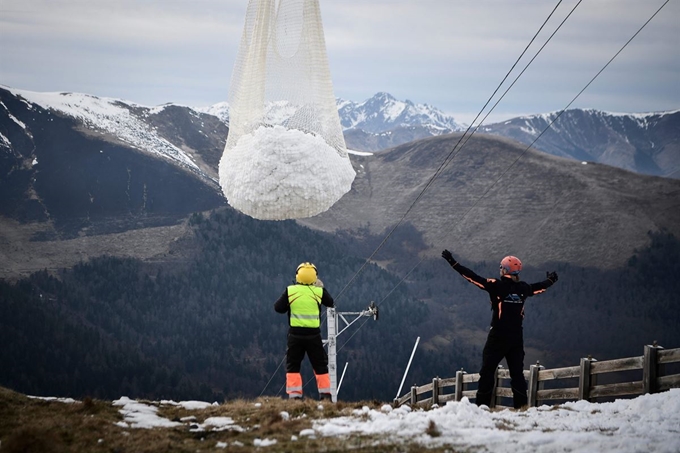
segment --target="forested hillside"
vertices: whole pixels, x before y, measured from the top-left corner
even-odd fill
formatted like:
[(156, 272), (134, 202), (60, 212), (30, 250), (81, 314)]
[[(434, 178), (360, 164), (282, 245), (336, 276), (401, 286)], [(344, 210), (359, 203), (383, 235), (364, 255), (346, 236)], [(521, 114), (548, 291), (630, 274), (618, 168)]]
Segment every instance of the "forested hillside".
[[(285, 354), (286, 317), (273, 312), (273, 303), (292, 280), (298, 262), (313, 261), (341, 311), (360, 311), (373, 301), (381, 305), (380, 320), (360, 321), (338, 338), (339, 371), (349, 362), (340, 397), (344, 399), (393, 399), (417, 335), (423, 338), (405, 385), (428, 382), (433, 376), (450, 377), (460, 368), (477, 372), (490, 313), (487, 296), (452, 271), (444, 260), (424, 261), (402, 285), (398, 276), (370, 264), (351, 282), (364, 261), (348, 252), (363, 249), (345, 238), (323, 234), (289, 222), (260, 222), (226, 208), (206, 216), (195, 214), (190, 223), (195, 235), (183, 246), (189, 260), (173, 260), (174, 265), (145, 264), (138, 260), (101, 257), (62, 272), (57, 278), (41, 271), (13, 284), (0, 280), (0, 343), (11, 346), (0, 348), (0, 385), (28, 394), (112, 398), (124, 395), (135, 398), (219, 400), (232, 397), (280, 394), (285, 372), (279, 365)], [(528, 282), (544, 279), (545, 270), (557, 270), (561, 280), (546, 293), (529, 300), (526, 310), (525, 333), (527, 346), (540, 352), (541, 362), (549, 366), (572, 365), (588, 353), (600, 359), (641, 354), (642, 345), (657, 339), (664, 347), (680, 346), (678, 296), (680, 289), (680, 242), (668, 233), (651, 234), (652, 245), (629, 259), (627, 267), (609, 272), (557, 262), (549, 269), (526, 267), (523, 276)], [(497, 276), (497, 263), (464, 263), (482, 275)], [(404, 257), (408, 250), (388, 250), (384, 253)], [(311, 369), (306, 361), (305, 373), (311, 379)], [(314, 395), (313, 383), (304, 390)]]
[[(287, 319), (273, 311), (273, 303), (293, 280), (297, 263), (309, 260), (317, 265), (322, 279), (332, 295), (337, 295), (364, 261), (348, 256), (339, 241), (290, 222), (260, 222), (226, 209), (207, 217), (196, 215), (191, 220), (195, 230), (196, 256), (183, 269), (144, 265), (137, 260), (102, 257), (63, 272), (58, 279), (42, 271), (13, 285), (0, 281), (0, 342), (13, 347), (1, 349), (0, 384), (26, 393), (81, 396), (114, 397), (124, 394), (132, 397), (212, 399), (240, 396), (257, 396), (276, 372), (265, 394), (276, 394), (284, 381), (284, 367), (276, 369), (284, 355)], [(352, 362), (342, 388), (344, 398), (393, 398), (418, 328), (427, 318), (426, 306), (408, 297), (405, 286), (396, 289), (381, 314), (381, 320), (361, 328), (345, 349), (341, 347), (356, 330), (351, 330), (338, 339), (339, 363)], [(392, 290), (399, 279), (371, 264), (336, 301), (340, 310), (359, 311)]]

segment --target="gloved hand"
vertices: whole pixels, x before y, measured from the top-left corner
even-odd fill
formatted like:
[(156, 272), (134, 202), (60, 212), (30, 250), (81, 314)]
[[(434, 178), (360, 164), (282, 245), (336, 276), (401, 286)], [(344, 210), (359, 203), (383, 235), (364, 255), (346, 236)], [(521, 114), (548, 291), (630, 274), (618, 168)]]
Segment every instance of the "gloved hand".
[(452, 266), (456, 264), (457, 264), (457, 262), (453, 257), (450, 251), (449, 251), (445, 249), (442, 253), (442, 255), (441, 256)]
[(554, 283), (557, 281), (558, 281), (558, 277), (557, 273), (553, 271), (554, 272), (546, 272), (546, 275), (547, 279)]

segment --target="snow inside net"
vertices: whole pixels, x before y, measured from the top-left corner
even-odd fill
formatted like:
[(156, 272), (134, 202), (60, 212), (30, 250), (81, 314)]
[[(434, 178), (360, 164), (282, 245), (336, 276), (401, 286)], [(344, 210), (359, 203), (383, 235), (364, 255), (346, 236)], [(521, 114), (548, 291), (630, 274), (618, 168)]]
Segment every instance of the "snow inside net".
[(350, 190), (355, 174), (348, 156), (333, 91), (318, 0), (250, 0), (246, 14), (245, 26), (232, 76), (229, 96), (230, 112), (230, 130), (219, 168), (220, 183), (230, 206), (257, 219), (276, 220), (311, 217), (328, 209)]

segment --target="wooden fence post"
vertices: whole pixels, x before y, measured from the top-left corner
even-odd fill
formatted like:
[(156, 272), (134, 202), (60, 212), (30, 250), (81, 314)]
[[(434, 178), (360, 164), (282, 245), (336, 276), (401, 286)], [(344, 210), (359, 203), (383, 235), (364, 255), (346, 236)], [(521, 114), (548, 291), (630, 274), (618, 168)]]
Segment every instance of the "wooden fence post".
[(432, 382), (433, 389), (432, 392), (432, 397), (433, 405), (435, 404), (439, 405), (439, 381), (440, 381), (439, 377), (435, 377)]
[(463, 382), (463, 376), (465, 373), (463, 369), (460, 370), (456, 372), (455, 383), (455, 401), (461, 401), (462, 397), (464, 383)]
[(539, 372), (542, 367), (538, 360), (535, 365), (531, 365), (530, 368), (528, 390), (528, 403), (530, 407), (534, 407), (538, 406), (538, 400), (537, 396), (538, 388), (538, 382)]
[(410, 401), (412, 406), (415, 406), (417, 402), (417, 385), (414, 384), (411, 388), (411, 399)]
[(644, 345), (643, 368), (643, 393), (656, 393), (658, 390), (657, 380), (658, 376), (658, 350), (663, 348), (657, 345), (656, 341), (654, 341), (653, 345)]
[(592, 386), (591, 364), (594, 359), (590, 355), (586, 358), (581, 358), (580, 363), (579, 388), (579, 399), (589, 401), (590, 397), (590, 390)]

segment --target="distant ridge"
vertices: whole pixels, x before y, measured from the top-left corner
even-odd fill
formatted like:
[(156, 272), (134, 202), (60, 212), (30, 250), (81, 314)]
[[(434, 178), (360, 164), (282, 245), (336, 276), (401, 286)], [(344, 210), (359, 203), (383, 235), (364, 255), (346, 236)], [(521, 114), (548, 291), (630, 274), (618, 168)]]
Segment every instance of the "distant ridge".
[[(575, 160), (601, 163), (644, 174), (680, 179), (680, 111), (637, 113), (612, 113), (589, 109), (574, 109), (564, 112), (548, 131), (533, 144), (534, 148), (550, 154)], [(184, 155), (189, 149), (174, 145), (164, 136), (154, 129), (154, 118), (176, 115), (179, 111), (196, 124), (181, 126), (194, 130), (197, 135), (209, 136), (217, 131), (212, 125), (216, 120), (221, 124), (220, 131), (229, 130), (229, 106), (226, 101), (205, 107), (193, 107), (171, 104), (152, 107), (143, 106), (133, 102), (75, 93), (38, 93), (5, 87), (11, 92), (48, 109), (54, 109), (100, 129), (109, 131), (122, 140), (151, 152), (156, 152), (185, 166), (216, 182), (217, 176), (210, 166), (202, 165), (200, 151), (192, 155)], [(350, 150), (375, 152), (424, 138), (462, 131), (467, 128), (452, 116), (430, 105), (398, 100), (388, 93), (380, 92), (361, 102), (337, 99), (337, 106), (347, 146)], [(478, 132), (506, 137), (530, 145), (556, 116), (557, 112), (518, 117), (481, 127)], [(0, 135), (0, 148), (4, 141)], [(227, 137), (214, 137), (223, 141)]]
[(520, 117), (482, 127), (479, 131), (514, 139), (529, 146), (551, 122), (557, 119), (533, 146), (537, 149), (554, 155), (577, 160), (601, 163), (644, 174), (676, 178), (680, 178), (680, 110), (636, 114), (628, 113), (611, 113), (590, 109), (586, 110), (572, 109), (565, 112), (558, 118), (558, 112)]
[[(453, 247), (465, 260), (483, 261), (489, 257), (515, 253), (534, 263), (559, 261), (603, 268), (623, 266), (635, 249), (648, 245), (647, 232), (665, 228), (680, 237), (680, 211), (677, 207), (680, 180), (640, 175), (613, 167), (594, 163), (587, 164), (538, 152), (514, 141), (485, 134), (476, 134), (429, 187), (405, 221), (416, 231), (411, 233), (412, 246), (425, 255), (438, 256), (442, 247)], [(423, 189), (460, 137), (460, 132), (407, 143), (368, 157), (354, 156), (353, 161), (359, 169), (351, 191), (329, 210), (313, 218), (300, 220), (305, 224), (328, 231), (353, 231), (360, 235), (364, 231), (383, 236), (397, 223)], [(422, 242), (416, 239), (415, 232), (422, 234)]]

